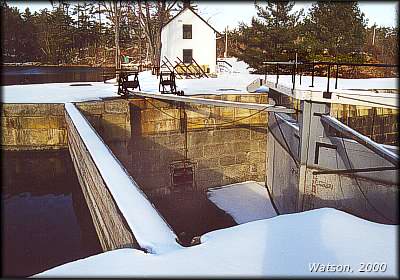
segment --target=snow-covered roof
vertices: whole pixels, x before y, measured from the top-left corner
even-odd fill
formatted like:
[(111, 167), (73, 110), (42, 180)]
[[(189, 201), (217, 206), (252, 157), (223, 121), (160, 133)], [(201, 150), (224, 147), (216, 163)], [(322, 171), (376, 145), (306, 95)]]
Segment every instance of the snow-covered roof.
[(213, 27), (197, 13), (191, 7), (187, 6), (186, 6), (173, 17), (164, 24), (162, 28), (164, 28), (166, 26), (175, 19), (179, 17), (184, 11), (188, 10), (190, 11), (199, 18), (209, 27), (216, 33), (220, 35), (221, 35), (220, 32), (219, 32)]

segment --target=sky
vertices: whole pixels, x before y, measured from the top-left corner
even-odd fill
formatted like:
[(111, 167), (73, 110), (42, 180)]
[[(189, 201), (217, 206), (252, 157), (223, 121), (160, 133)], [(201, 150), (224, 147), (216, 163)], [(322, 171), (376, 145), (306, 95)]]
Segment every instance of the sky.
[[(239, 22), (249, 23), (252, 17), (256, 15), (256, 10), (254, 6), (254, 1), (234, 1), (230, 2), (210, 1), (197, 1), (199, 13), (205, 20), (209, 20), (210, 24), (219, 31), (223, 31), (227, 26), (231, 29), (238, 26)], [(375, 22), (378, 26), (395, 27), (397, 24), (397, 19), (399, 11), (398, 1), (360, 1), (359, 4), (360, 9), (365, 15), (368, 20), (368, 26), (372, 26)], [(17, 6), (22, 12), (27, 7), (29, 7), (31, 11), (38, 11), (45, 8), (51, 9), (50, 1), (40, 1), (36, 2), (24, 1), (7, 1), (10, 6)], [(294, 8), (296, 11), (304, 7), (305, 13), (310, 8), (313, 2), (309, 1), (297, 1)]]

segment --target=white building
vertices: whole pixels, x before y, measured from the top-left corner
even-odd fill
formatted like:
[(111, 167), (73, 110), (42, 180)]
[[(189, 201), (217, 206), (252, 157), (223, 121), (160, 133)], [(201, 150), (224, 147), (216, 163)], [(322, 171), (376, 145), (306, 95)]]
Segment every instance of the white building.
[(184, 63), (191, 63), (193, 58), (202, 68), (208, 70), (209, 73), (215, 73), (216, 69), (216, 40), (219, 32), (216, 30), (195, 12), (190, 7), (186, 7), (164, 25), (161, 32), (161, 42), (162, 46), (161, 51), (161, 61), (166, 59), (163, 57), (167, 57), (174, 66), (179, 57)]

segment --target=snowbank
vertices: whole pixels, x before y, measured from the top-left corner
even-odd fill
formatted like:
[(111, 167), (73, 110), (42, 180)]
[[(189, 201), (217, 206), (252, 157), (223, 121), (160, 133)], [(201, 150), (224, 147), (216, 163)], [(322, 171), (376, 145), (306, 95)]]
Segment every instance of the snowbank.
[(230, 58), (218, 58), (218, 60), (226, 61), (228, 63), (232, 66), (231, 71), (233, 73), (248, 73), (254, 70), (255, 69), (250, 68), (248, 64), (243, 61), (239, 61), (237, 58), (233, 57), (228, 57)]
[[(376, 277), (389, 276), (394, 277), (397, 272), (397, 227), (370, 222), (340, 211), (329, 208), (324, 208), (305, 212), (278, 216), (274, 218), (256, 221), (208, 233), (201, 237), (202, 244), (195, 246), (158, 255), (146, 254), (140, 251), (132, 249), (123, 249), (107, 252), (53, 268), (35, 276), (42, 277), (102, 276), (115, 277), (121, 277), (125, 276), (138, 277), (164, 276), (171, 277), (192, 277), (196, 276), (211, 277), (256, 277), (287, 276), (307, 277), (372, 276)], [(310, 272), (310, 266), (323, 268), (317, 264), (324, 265), (348, 266), (352, 271), (344, 272)], [(360, 272), (361, 263), (385, 263), (387, 269), (383, 272)]]
[[(262, 78), (262, 75), (255, 75), (247, 73), (235, 73), (231, 74), (219, 75), (218, 77), (214, 78), (186, 79), (176, 79), (177, 90), (184, 90), (185, 95), (208, 94), (239, 94), (248, 93), (245, 87), (258, 78)], [(142, 91), (147, 92), (158, 92), (159, 79), (156, 76), (152, 75), (150, 71), (148, 71), (140, 74), (139, 78)]]
[(218, 207), (233, 217), (236, 223), (240, 224), (252, 221), (274, 217), (277, 215), (272, 205), (267, 191), (265, 187), (253, 181), (245, 182), (209, 189), (207, 195), (209, 200), (213, 202)]
[(140, 246), (150, 252), (155, 253), (159, 253), (182, 248), (176, 241), (176, 236), (169, 226), (160, 215), (133, 180), (126, 172), (125, 170), (87, 121), (73, 104), (67, 102), (65, 109), (72, 120), (84, 143), (104, 180), (118, 207), (128, 224)]

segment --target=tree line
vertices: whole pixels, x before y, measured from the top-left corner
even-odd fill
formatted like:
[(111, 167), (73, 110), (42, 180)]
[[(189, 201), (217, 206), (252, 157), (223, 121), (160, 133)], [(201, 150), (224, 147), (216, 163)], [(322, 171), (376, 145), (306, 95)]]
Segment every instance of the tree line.
[(313, 4), (306, 15), (303, 10), (294, 11), (294, 1), (268, 1), (264, 6), (256, 1), (255, 6), (258, 15), (253, 18), (249, 24), (242, 23), (235, 29), (228, 31), (228, 54), (237, 57), (245, 62), (258, 72), (263, 72), (265, 68), (264, 61), (294, 61), (297, 56), (298, 61), (325, 61), (348, 62), (359, 62), (397, 64), (398, 54), (398, 27), (393, 28), (373, 26), (367, 28), (367, 19), (360, 9), (357, 1), (320, 1)]
[[(160, 62), (161, 38), (161, 27), (178, 11), (186, 5), (197, 8), (191, 1), (148, 1), (144, 0), (132, 1), (100, 1), (96, 2), (52, 1), (52, 10), (45, 9), (33, 13), (27, 8), (23, 13), (3, 0), (0, 4), (2, 23), (2, 52), (3, 62), (20, 62), (35, 61), (51, 64), (67, 64), (114, 65), (121, 66), (121, 55), (129, 55), (133, 62), (158, 66)], [(392, 28), (373, 26), (367, 28), (367, 20), (360, 10), (357, 2), (345, 2), (323, 1), (314, 3), (307, 15), (303, 10), (294, 12), (294, 1), (270, 1), (262, 2), (256, 1), (254, 5), (257, 13), (248, 24), (241, 23), (236, 29), (226, 31), (217, 42), (218, 55), (223, 55), (225, 43), (223, 38), (228, 37), (228, 55), (237, 57), (247, 63), (257, 71), (264, 71), (264, 61), (283, 61), (294, 60), (296, 56), (303, 61), (315, 60), (320, 61), (367, 62), (397, 63), (398, 51), (398, 28)]]
[(121, 65), (121, 55), (128, 55), (133, 58), (133, 62), (142, 62), (146, 64), (158, 65), (161, 47), (161, 29), (174, 12), (186, 5), (193, 5), (188, 1), (183, 0), (183, 4), (176, 1), (142, 1), (85, 1), (80, 2), (68, 1), (52, 1), (52, 10), (43, 9), (39, 12), (32, 13), (28, 8), (21, 13), (16, 7), (12, 7), (5, 1), (0, 2), (2, 25), (2, 52), (3, 62), (21, 62), (34, 61), (51, 64), (76, 64), (105, 65)]

